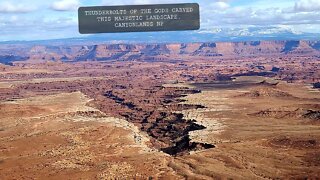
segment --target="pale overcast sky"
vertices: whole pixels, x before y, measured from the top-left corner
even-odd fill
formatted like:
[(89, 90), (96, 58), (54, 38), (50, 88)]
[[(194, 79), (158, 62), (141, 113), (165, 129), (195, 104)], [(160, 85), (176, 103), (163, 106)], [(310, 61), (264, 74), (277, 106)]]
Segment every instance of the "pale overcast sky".
[(195, 2), (200, 4), (201, 12), (201, 30), (198, 32), (215, 32), (222, 28), (243, 28), (254, 27), (265, 28), (276, 27), (287, 28), (295, 32), (302, 33), (320, 33), (320, 0), (225, 0), (133, 0), (40, 0), (0, 0), (0, 41), (9, 40), (30, 40), (51, 39), (75, 37), (82, 37), (78, 32), (77, 8), (80, 6), (120, 5), (143, 4), (185, 3), (190, 2)]

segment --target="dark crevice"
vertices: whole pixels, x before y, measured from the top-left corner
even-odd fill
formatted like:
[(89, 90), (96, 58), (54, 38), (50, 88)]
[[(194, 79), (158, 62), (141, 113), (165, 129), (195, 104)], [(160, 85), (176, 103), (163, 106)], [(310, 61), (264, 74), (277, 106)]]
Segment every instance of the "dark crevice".
[(214, 148), (215, 146), (211, 144), (201, 143), (191, 142), (189, 136), (183, 136), (175, 145), (170, 147), (164, 148), (163, 148), (160, 150), (168, 154), (173, 156), (182, 155), (187, 152), (192, 151), (201, 150), (205, 149)]
[(154, 147), (170, 155), (176, 156), (186, 154), (191, 151), (203, 150), (204, 149), (213, 148), (215, 145), (207, 144), (203, 143), (191, 142), (189, 135), (189, 132), (198, 130), (202, 130), (207, 127), (197, 124), (195, 120), (188, 120), (184, 119), (184, 115), (181, 113), (174, 113), (174, 111), (180, 111), (190, 109), (195, 109), (204, 108), (206, 107), (201, 105), (183, 104), (179, 104), (179, 102), (184, 101), (178, 98), (184, 97), (188, 94), (200, 93), (200, 90), (180, 89), (174, 89), (164, 95), (162, 102), (162, 106), (167, 108), (166, 109), (160, 110), (155, 109), (148, 111), (138, 107), (130, 102), (126, 102), (125, 98), (121, 97), (117, 95), (111, 91), (107, 91), (104, 96), (112, 100), (116, 103), (126, 107), (131, 110), (120, 113), (120, 115), (128, 121), (133, 123), (141, 128), (139, 129), (146, 132), (150, 137), (155, 139), (151, 141)]

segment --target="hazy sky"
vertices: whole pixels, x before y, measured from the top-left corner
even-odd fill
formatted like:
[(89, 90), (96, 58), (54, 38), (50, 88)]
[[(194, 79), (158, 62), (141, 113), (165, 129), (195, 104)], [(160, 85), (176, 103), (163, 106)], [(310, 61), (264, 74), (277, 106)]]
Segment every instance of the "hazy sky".
[(287, 28), (298, 33), (303, 33), (307, 32), (316, 33), (320, 33), (320, 0), (192, 0), (100, 0), (0, 0), (0, 41), (9, 40), (28, 40), (51, 39), (83, 36), (78, 33), (77, 7), (82, 6), (117, 5), (144, 4), (180, 3), (193, 2), (200, 3), (201, 13), (201, 30), (198, 32), (215, 32), (222, 28), (240, 28), (257, 27), (261, 28), (276, 27)]

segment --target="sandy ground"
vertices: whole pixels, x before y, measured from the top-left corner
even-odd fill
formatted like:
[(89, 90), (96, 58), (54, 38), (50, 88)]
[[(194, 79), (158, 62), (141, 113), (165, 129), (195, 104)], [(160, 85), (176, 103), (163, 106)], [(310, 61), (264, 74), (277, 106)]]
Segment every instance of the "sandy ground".
[(201, 124), (207, 126), (207, 129), (196, 131), (190, 133), (193, 140), (208, 143), (215, 144), (216, 148), (207, 150), (200, 152), (195, 152), (188, 156), (177, 158), (169, 165), (181, 174), (185, 174), (191, 177), (209, 179), (231, 178), (236, 179), (285, 179), (289, 177), (294, 179), (303, 178), (316, 178), (320, 177), (319, 157), (320, 157), (319, 143), (320, 137), (320, 129), (319, 122), (315, 122), (311, 120), (303, 119), (298, 114), (292, 114), (284, 117), (271, 115), (259, 117), (251, 114), (268, 109), (272, 109), (278, 113), (286, 113), (295, 112), (297, 108), (312, 107), (319, 110), (319, 101), (320, 96), (319, 91), (307, 91), (307, 87), (284, 83), (277, 85), (277, 89), (287, 92), (295, 96), (295, 98), (287, 97), (241, 97), (240, 95), (251, 91), (256, 88), (228, 90), (222, 90), (214, 89), (210, 91), (204, 91), (199, 94), (188, 95), (185, 99), (189, 101), (183, 103), (198, 104), (206, 106), (206, 109), (182, 111), (187, 119), (194, 119)]
[(74, 93), (65, 93), (47, 96), (40, 96), (1, 103), (0, 120), (1, 125), (0, 136), (0, 179), (18, 179), (25, 178), (54, 179), (72, 177), (72, 179), (92, 179), (117, 178), (126, 179), (139, 178), (146, 179), (150, 176), (159, 175), (165, 173), (169, 177), (174, 175), (167, 166), (167, 160), (169, 156), (148, 147), (148, 137), (142, 133), (132, 124), (124, 120), (105, 116), (103, 113), (86, 105), (90, 100), (78, 91)]

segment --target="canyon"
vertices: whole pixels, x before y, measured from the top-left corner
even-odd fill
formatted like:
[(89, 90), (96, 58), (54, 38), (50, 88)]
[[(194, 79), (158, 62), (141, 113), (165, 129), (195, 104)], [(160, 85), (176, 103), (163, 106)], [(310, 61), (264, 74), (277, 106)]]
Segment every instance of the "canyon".
[(320, 113), (320, 92), (317, 85), (320, 81), (320, 41), (257, 41), (233, 43), (140, 44), (57, 45), (8, 44), (0, 46), (0, 87), (0, 179), (42, 178), (49, 179), (65, 178), (108, 179), (278, 179), (292, 178), (296, 179), (307, 178), (311, 179), (320, 177), (319, 165)]

